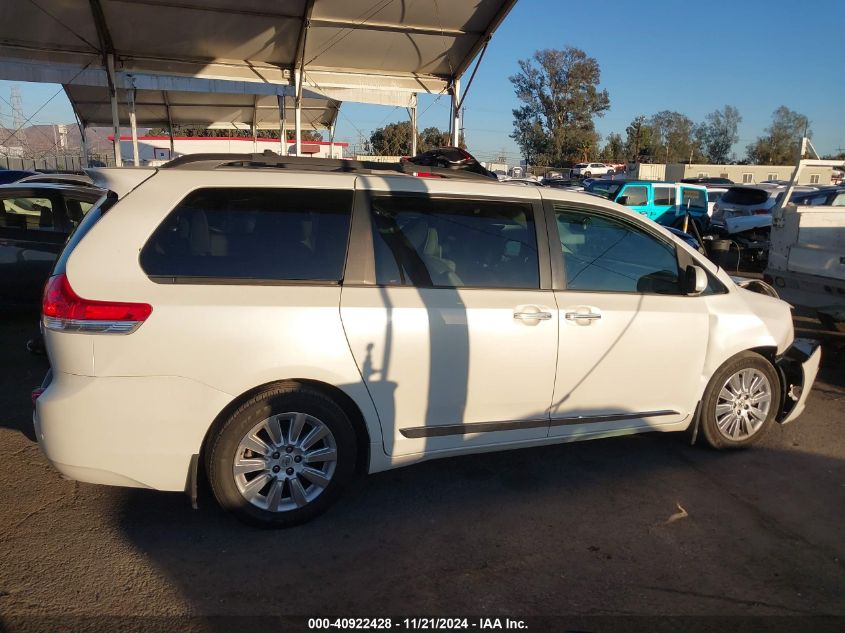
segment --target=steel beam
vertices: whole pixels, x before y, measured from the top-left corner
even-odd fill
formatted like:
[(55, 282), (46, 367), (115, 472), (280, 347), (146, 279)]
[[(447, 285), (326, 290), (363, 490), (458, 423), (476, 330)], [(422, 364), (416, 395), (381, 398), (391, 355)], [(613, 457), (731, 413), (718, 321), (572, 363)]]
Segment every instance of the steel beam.
[(411, 122), (411, 130), (412, 134), (411, 141), (411, 157), (416, 156), (418, 151), (418, 143), (417, 138), (418, 134), (417, 127), (417, 96), (414, 95), (411, 107), (409, 109), (408, 108)]
[(170, 140), (170, 157), (171, 159), (175, 158), (175, 149), (174, 132), (169, 100), (168, 94), (166, 90), (162, 90), (162, 94), (167, 116), (168, 132)]
[(460, 79), (455, 79), (450, 90), (451, 94), (450, 135), (452, 145), (456, 147), (459, 145), (460, 115), (460, 111), (459, 107), (460, 101)]
[(115, 166), (122, 167), (122, 160), (120, 144), (120, 130), (119, 115), (117, 95), (114, 78), (114, 56), (110, 53), (106, 55), (107, 61), (107, 70), (109, 77), (110, 88), (109, 88), (112, 117), (113, 137), (113, 145), (115, 161)]

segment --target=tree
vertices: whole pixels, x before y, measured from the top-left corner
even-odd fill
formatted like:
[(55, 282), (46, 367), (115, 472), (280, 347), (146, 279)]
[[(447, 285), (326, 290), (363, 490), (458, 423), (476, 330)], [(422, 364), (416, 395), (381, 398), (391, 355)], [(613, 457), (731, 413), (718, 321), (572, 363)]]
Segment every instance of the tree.
[(726, 104), (723, 109), (712, 112), (705, 117), (705, 121), (700, 127), (704, 153), (709, 162), (720, 164), (728, 162), (733, 145), (739, 140), (738, 127), (742, 119), (737, 108)]
[(649, 123), (649, 119), (643, 115), (639, 115), (630, 123), (626, 130), (625, 152), (627, 157), (633, 162), (651, 162), (656, 150), (653, 149), (655, 132)]
[(375, 155), (398, 156), (405, 156), (410, 154), (412, 142), (412, 128), (411, 123), (407, 121), (391, 123), (372, 132), (370, 139), (372, 151)]
[[(372, 132), (370, 139), (371, 150), (375, 155), (396, 156), (406, 156), (411, 154), (412, 129), (409, 121), (389, 124)], [(417, 146), (418, 152), (422, 152), (439, 147), (451, 145), (451, 139), (449, 133), (436, 127), (429, 127), (417, 134)], [(466, 145), (463, 134), (459, 138), (459, 146), (465, 149)]]
[(757, 138), (755, 142), (747, 146), (747, 155), (750, 162), (758, 164), (784, 165), (794, 163), (796, 159), (799, 145), (801, 138), (805, 136), (811, 137), (810, 122), (806, 116), (790, 109), (785, 106), (781, 106), (774, 111), (771, 124), (765, 131), (764, 135)]
[[(319, 142), (323, 141), (323, 135), (315, 130), (302, 130), (301, 137), (303, 142)], [(286, 137), (289, 142), (295, 142), (295, 131), (289, 129), (286, 133)], [(274, 139), (278, 137), (278, 133), (275, 133)]]
[(606, 142), (599, 157), (603, 162), (610, 163), (617, 163), (625, 160), (625, 144), (620, 134), (613, 132), (608, 134)]
[(688, 116), (672, 111), (661, 111), (649, 118), (649, 126), (652, 130), (651, 141), (652, 158), (655, 162), (674, 163), (689, 161), (691, 153), (694, 152), (694, 123)]
[(514, 130), (511, 136), (518, 144), (525, 160), (560, 165), (580, 160), (596, 151), (599, 138), (594, 126), (594, 117), (603, 115), (610, 106), (607, 90), (599, 91), (600, 71), (597, 61), (578, 48), (567, 47), (561, 50), (545, 49), (535, 52), (532, 58), (519, 61), (520, 71), (509, 78), (522, 105), (513, 111)]
[[(232, 138), (252, 138), (251, 130), (237, 129), (212, 129), (175, 125), (173, 129), (174, 136), (195, 137)], [(315, 130), (304, 129), (302, 133), (302, 142), (319, 142), (323, 140), (323, 135)], [(256, 138), (280, 139), (280, 130), (256, 130)], [(164, 128), (151, 128), (148, 133), (154, 136), (169, 136), (168, 130)], [(295, 131), (287, 130), (286, 137), (289, 142), (293, 142)]]

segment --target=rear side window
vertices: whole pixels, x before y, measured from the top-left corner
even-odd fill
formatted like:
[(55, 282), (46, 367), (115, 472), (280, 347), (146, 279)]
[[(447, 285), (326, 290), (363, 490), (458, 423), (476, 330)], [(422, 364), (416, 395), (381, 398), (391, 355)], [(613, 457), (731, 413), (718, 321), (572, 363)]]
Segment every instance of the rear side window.
[(633, 206), (648, 205), (648, 192), (647, 187), (641, 186), (632, 186), (624, 188), (618, 201), (627, 206)]
[(728, 190), (722, 197), (721, 201), (726, 204), (751, 205), (757, 205), (765, 203), (769, 197), (768, 192), (760, 189), (737, 187)]
[(707, 211), (707, 197), (705, 191), (697, 189), (682, 188), (682, 195), (681, 204), (684, 209), (703, 211)]
[(156, 281), (164, 283), (221, 279), (251, 281), (259, 280), (338, 282), (342, 277), (348, 238), (352, 201), (352, 191), (266, 188), (204, 188), (192, 192), (173, 210), (155, 231), (141, 251), (140, 262), (144, 271)]
[(12, 228), (24, 230), (49, 231), (54, 229), (53, 207), (51, 202), (48, 198), (26, 197), (3, 198), (0, 210), (0, 228)]
[(531, 204), (482, 200), (433, 199), (413, 196), (376, 197), (373, 202), (373, 236), (377, 283), (381, 285), (408, 285), (431, 287), (539, 288), (539, 269), (535, 227)]
[(654, 186), (653, 190), (654, 194), (654, 206), (675, 206), (675, 187)]

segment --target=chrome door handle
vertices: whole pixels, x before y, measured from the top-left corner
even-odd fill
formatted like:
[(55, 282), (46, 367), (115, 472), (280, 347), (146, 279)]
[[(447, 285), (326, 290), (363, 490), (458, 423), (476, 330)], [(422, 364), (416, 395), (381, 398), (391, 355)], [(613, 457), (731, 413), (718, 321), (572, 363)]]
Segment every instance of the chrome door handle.
[(601, 314), (591, 312), (585, 313), (569, 312), (565, 312), (565, 319), (572, 321), (583, 320), (597, 320), (602, 318)]
[(526, 320), (549, 320), (552, 318), (552, 314), (549, 312), (545, 312), (540, 311), (536, 312), (513, 312), (513, 319)]

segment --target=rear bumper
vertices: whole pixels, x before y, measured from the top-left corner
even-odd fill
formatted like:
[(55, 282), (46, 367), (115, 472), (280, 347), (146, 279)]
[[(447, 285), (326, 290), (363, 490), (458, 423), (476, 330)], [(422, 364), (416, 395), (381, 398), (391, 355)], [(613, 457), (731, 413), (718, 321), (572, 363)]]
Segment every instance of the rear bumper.
[(817, 375), (821, 358), (821, 348), (819, 342), (806, 339), (796, 339), (787, 351), (776, 359), (776, 365), (781, 377), (783, 389), (781, 408), (776, 419), (781, 424), (789, 423), (798, 417), (804, 410), (806, 402)]
[(192, 455), (199, 453), (204, 436), (215, 417), (231, 399), (229, 395), (191, 380), (173, 376), (141, 377), (91, 377), (55, 372), (49, 385), (37, 400), (33, 418), (36, 436), (43, 452), (55, 468), (66, 477), (83, 482), (184, 492), (188, 480)]

